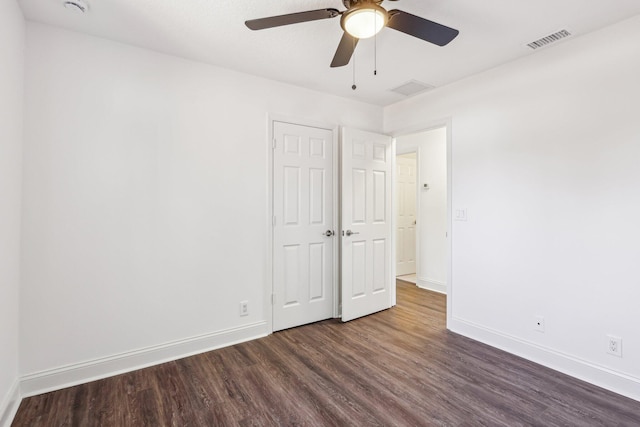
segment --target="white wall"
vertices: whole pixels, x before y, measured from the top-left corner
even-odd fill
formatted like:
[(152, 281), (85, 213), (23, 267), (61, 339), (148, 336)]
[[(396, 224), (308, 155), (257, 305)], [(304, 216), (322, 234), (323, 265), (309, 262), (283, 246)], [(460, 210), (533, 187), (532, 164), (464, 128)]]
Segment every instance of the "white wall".
[[(398, 152), (405, 152), (409, 150), (417, 150), (419, 156), (418, 161), (418, 203), (419, 209), (417, 245), (418, 253), (417, 272), (418, 286), (435, 291), (446, 293), (447, 281), (447, 240), (446, 236), (447, 228), (447, 155), (446, 148), (447, 142), (446, 127), (404, 135), (395, 138)], [(429, 189), (422, 188), (424, 183), (429, 184)]]
[[(27, 394), (149, 363), (267, 333), (265, 289), (267, 218), (267, 114), (273, 113), (333, 124), (381, 131), (381, 108), (83, 35), (29, 23), (27, 33), (24, 248), (21, 340), (22, 366)], [(239, 317), (239, 301), (249, 300), (250, 316)]]
[[(468, 222), (453, 222), (453, 303), (449, 324), (451, 329), (501, 347), (640, 400), (640, 309), (640, 286), (638, 264), (640, 257), (640, 199), (639, 194), (640, 112), (640, 15), (595, 33), (561, 43), (514, 62), (385, 109), (385, 131), (395, 133), (446, 118), (452, 119), (453, 209), (468, 208)], [(623, 358), (605, 354), (607, 333), (623, 337)], [(546, 320), (546, 333), (534, 331), (534, 315), (543, 315)]]
[(13, 0), (0, 2), (0, 426), (12, 418), (18, 399), (18, 342), (20, 259), (20, 237), (23, 121), (24, 62), (25, 42), (25, 23), (17, 3)]

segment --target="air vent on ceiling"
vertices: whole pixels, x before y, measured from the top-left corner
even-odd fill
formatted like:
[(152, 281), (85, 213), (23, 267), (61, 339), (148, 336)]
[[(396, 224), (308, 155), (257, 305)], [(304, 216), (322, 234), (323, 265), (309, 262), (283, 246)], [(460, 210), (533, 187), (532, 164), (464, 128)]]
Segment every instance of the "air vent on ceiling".
[(414, 80), (412, 80), (391, 90), (393, 92), (406, 96), (410, 96), (430, 90), (434, 89), (436, 87)]
[(567, 37), (571, 36), (571, 33), (564, 29), (557, 32), (527, 44), (527, 46), (534, 50), (545, 46), (553, 43)]

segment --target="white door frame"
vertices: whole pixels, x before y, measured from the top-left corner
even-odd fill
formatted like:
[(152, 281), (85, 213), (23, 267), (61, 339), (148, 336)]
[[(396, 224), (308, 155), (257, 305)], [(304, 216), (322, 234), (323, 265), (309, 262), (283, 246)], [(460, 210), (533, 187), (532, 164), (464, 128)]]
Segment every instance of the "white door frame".
[(265, 218), (266, 240), (265, 278), (264, 295), (264, 311), (267, 324), (267, 330), (273, 333), (273, 311), (272, 296), (274, 292), (273, 275), (273, 186), (274, 182), (273, 175), (273, 162), (274, 158), (273, 147), (274, 136), (273, 127), (273, 122), (284, 122), (302, 126), (321, 128), (332, 131), (333, 157), (333, 199), (334, 205), (333, 222), (336, 235), (333, 239), (333, 258), (334, 266), (333, 271), (333, 318), (339, 317), (339, 261), (340, 257), (338, 232), (340, 228), (339, 217), (339, 155), (338, 151), (339, 131), (338, 126), (290, 116), (277, 114), (267, 114), (267, 136), (266, 146), (267, 154), (267, 178), (266, 182), (267, 190), (267, 206)]
[[(397, 148), (396, 139), (401, 136), (411, 135), (441, 128), (446, 128), (447, 186), (447, 233), (446, 250), (447, 294), (446, 303), (447, 314), (446, 318), (447, 328), (450, 328), (450, 323), (453, 318), (454, 291), (454, 287), (452, 259), (452, 165), (453, 161), (452, 148), (452, 118), (444, 118), (422, 125), (409, 127), (393, 133), (394, 143), (394, 157), (393, 172), (395, 173), (396, 166), (395, 163), (396, 155), (416, 151), (419, 157), (420, 147), (411, 148), (401, 153), (397, 153)], [(397, 209), (395, 197), (392, 200), (393, 223), (394, 231), (397, 225), (395, 211)], [(396, 238), (395, 233), (392, 236), (392, 258), (396, 260)], [(419, 203), (416, 203), (416, 214), (419, 219), (420, 212)], [(419, 259), (419, 245), (416, 246), (416, 259)], [(419, 165), (417, 161), (417, 176), (420, 176)], [(392, 191), (395, 193), (396, 189), (394, 179)], [(416, 233), (418, 233), (420, 224), (419, 220), (416, 229)], [(395, 262), (393, 268), (394, 277), (396, 277)], [(418, 181), (418, 188), (420, 184)]]

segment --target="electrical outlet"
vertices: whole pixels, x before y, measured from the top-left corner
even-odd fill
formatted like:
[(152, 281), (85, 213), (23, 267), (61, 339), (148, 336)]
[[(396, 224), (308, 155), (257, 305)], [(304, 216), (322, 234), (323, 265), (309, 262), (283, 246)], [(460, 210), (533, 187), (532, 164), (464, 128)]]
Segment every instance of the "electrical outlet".
[(614, 355), (618, 357), (622, 357), (622, 338), (617, 336), (607, 335), (607, 353)]
[(545, 331), (545, 321), (543, 316), (535, 316), (534, 318), (535, 322), (534, 324), (534, 328), (536, 331), (544, 333)]
[(240, 316), (246, 316), (249, 314), (248, 309), (248, 301), (241, 301), (240, 304)]

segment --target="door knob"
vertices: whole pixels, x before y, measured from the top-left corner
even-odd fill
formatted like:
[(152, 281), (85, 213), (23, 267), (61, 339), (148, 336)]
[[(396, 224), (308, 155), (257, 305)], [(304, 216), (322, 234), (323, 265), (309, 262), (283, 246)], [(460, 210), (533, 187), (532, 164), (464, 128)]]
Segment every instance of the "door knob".
[(351, 230), (347, 230), (346, 233), (347, 236), (355, 235), (356, 234), (361, 234), (358, 232), (352, 232)]
[(324, 235), (328, 237), (330, 237), (334, 235), (335, 234), (333, 230), (327, 230), (326, 232), (322, 233)]

